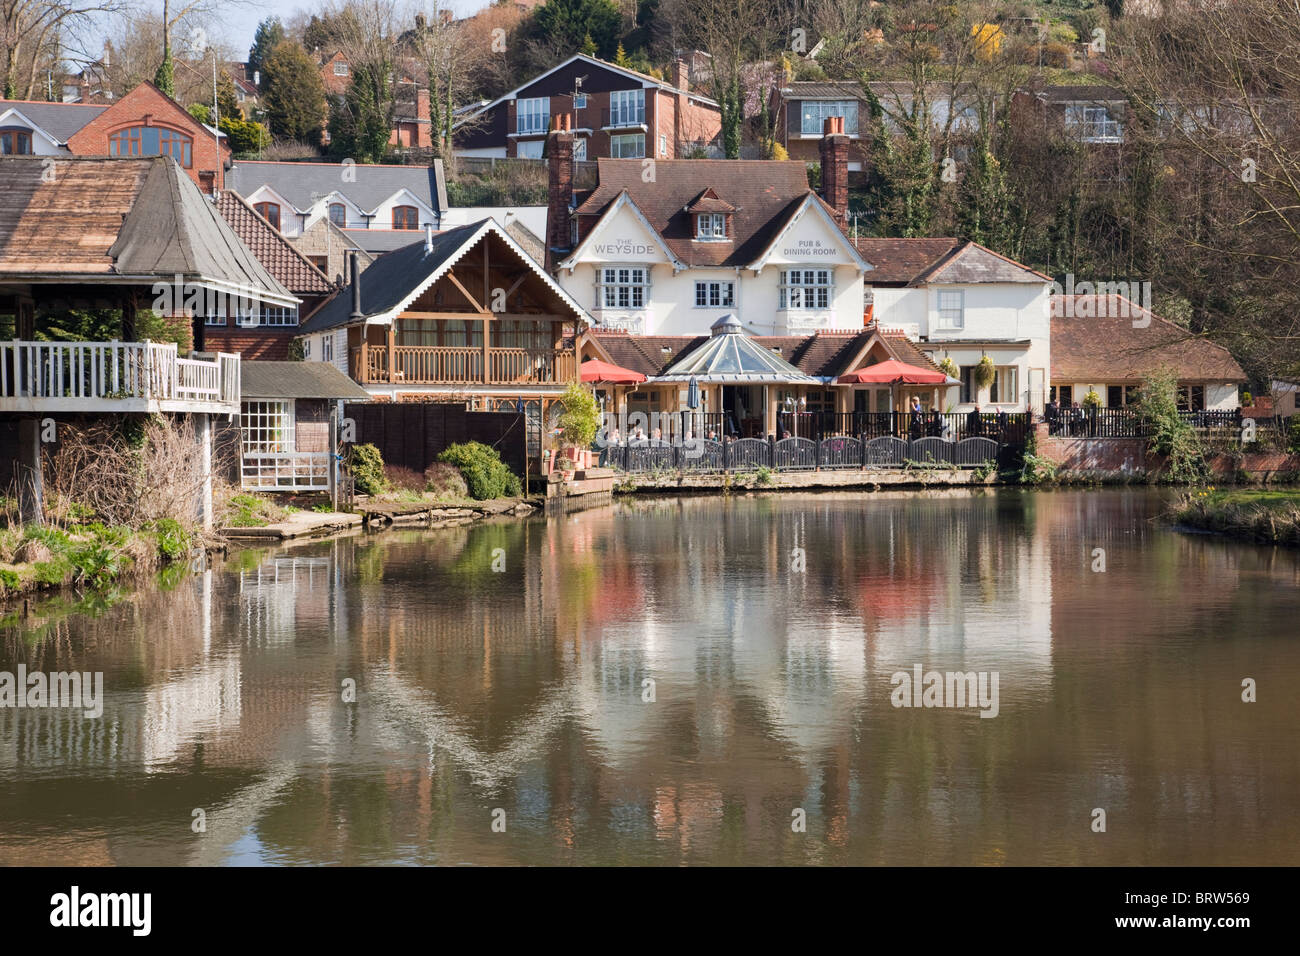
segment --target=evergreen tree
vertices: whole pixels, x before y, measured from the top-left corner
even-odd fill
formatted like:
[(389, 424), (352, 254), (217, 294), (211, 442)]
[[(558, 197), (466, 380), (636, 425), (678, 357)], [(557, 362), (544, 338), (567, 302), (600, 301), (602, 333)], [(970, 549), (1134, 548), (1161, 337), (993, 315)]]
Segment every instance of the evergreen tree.
[(255, 71), (264, 71), (264, 66), (272, 51), (287, 38), (279, 17), (271, 17), (259, 22), (255, 35), (253, 44), (249, 51), (248, 58), (249, 80)]
[(175, 97), (174, 72), (173, 60), (168, 49), (154, 76), (154, 85), (169, 97)]
[(382, 160), (387, 150), (392, 127), (391, 102), (385, 88), (386, 76), (362, 65), (354, 71), (352, 81), (344, 97), (335, 99), (331, 107), (329, 124), (332, 153), (362, 163), (372, 163)]
[(567, 49), (581, 49), (588, 36), (595, 45), (599, 56), (607, 58), (615, 53), (621, 28), (621, 15), (617, 6), (610, 0), (547, 0), (535, 13), (536, 24), (542, 35)]
[(311, 59), (298, 43), (285, 41), (275, 47), (265, 62), (262, 77), (265, 89), (264, 99), (268, 121), (273, 135), (292, 138), (306, 143), (319, 144), (321, 130), (326, 114), (325, 92), (319, 72)]

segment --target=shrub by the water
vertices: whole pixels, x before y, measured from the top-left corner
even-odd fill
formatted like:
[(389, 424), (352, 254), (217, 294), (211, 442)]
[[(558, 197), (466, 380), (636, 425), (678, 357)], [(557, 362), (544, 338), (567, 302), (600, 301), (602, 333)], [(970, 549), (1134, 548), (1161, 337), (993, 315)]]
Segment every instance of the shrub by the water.
[(387, 488), (382, 455), (376, 446), (372, 444), (354, 445), (351, 450), (350, 468), (354, 481), (356, 491), (363, 494), (374, 495), (382, 494)]
[(478, 442), (452, 444), (438, 456), (438, 461), (459, 467), (471, 497), (477, 500), (484, 500), (507, 496), (518, 496), (521, 492), (519, 479), (506, 466), (495, 449)]
[(443, 462), (434, 462), (425, 470), (424, 477), (426, 490), (440, 498), (464, 498), (468, 496), (468, 486), (460, 470), (454, 465)]

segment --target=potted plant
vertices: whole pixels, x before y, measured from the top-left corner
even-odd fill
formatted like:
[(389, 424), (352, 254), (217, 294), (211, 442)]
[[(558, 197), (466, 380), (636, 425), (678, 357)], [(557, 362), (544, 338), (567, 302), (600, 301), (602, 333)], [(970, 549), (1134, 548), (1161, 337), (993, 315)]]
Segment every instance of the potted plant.
[(1101, 407), (1101, 397), (1095, 389), (1090, 389), (1083, 398), (1082, 403), (1085, 408), (1091, 411), (1095, 411)]
[(590, 446), (595, 437), (600, 425), (599, 407), (593, 394), (577, 382), (571, 382), (567, 388), (561, 401), (565, 409), (558, 421), (561, 444), (568, 453), (569, 460), (584, 469), (590, 467)]
[(945, 357), (937, 363), (940, 370), (951, 378), (960, 378), (960, 373), (959, 368), (951, 357)]
[(975, 368), (974, 376), (977, 387), (984, 390), (993, 384), (997, 370), (991, 357), (986, 354), (984, 354)]

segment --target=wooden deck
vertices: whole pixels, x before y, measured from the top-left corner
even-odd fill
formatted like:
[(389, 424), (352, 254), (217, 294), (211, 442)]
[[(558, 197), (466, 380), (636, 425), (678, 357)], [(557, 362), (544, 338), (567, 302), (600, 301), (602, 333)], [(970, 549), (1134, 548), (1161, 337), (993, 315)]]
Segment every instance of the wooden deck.
[(239, 355), (221, 353), (213, 360), (180, 358), (175, 343), (127, 342), (42, 342), (18, 340), (0, 343), (0, 412), (55, 413), (239, 413), (240, 375)]

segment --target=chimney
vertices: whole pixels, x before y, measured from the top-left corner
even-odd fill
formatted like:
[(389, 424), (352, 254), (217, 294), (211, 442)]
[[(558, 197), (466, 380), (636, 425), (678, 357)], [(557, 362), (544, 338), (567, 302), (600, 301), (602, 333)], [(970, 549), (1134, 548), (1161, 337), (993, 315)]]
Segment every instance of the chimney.
[(352, 288), (352, 296), (353, 306), (349, 318), (356, 321), (364, 317), (361, 308), (361, 294), (360, 273), (358, 257), (358, 250), (353, 249), (348, 251)]
[(554, 119), (554, 127), (550, 133), (547, 151), (548, 159), (547, 269), (553, 271), (557, 262), (572, 248), (571, 235), (573, 189), (574, 185), (574, 146), (571, 114), (557, 114)]
[(425, 250), (426, 254), (432, 252), (434, 228), (432, 223), (425, 223)]
[(849, 140), (844, 131), (844, 117), (826, 117), (824, 124), (824, 134), (820, 142), (821, 174), (821, 196), (831, 208), (838, 223), (843, 227), (847, 221), (848, 183), (848, 154)]
[(686, 62), (679, 57), (673, 64), (671, 77), (673, 86), (682, 91), (689, 91), (689, 68)]

